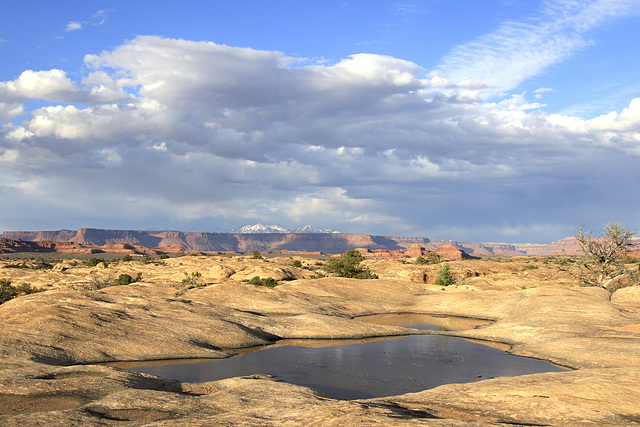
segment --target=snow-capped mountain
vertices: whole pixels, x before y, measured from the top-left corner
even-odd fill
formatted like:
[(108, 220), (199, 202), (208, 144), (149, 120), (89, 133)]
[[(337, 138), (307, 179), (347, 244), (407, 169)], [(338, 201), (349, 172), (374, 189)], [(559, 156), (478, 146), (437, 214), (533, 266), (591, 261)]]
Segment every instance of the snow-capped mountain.
[(291, 232), (294, 233), (325, 233), (329, 234), (334, 233), (339, 233), (338, 231), (330, 229), (319, 229), (310, 225), (305, 225), (307, 226), (297, 228)]
[(248, 234), (269, 233), (288, 233), (289, 231), (283, 227), (278, 225), (266, 225), (260, 223), (253, 225), (246, 225), (237, 230), (236, 232), (242, 234)]
[(276, 225), (266, 225), (260, 223), (253, 225), (246, 225), (233, 232), (244, 234), (253, 234), (276, 233), (338, 233), (337, 231), (329, 229), (319, 229), (309, 225), (302, 227), (297, 228), (294, 230), (288, 230), (282, 226)]

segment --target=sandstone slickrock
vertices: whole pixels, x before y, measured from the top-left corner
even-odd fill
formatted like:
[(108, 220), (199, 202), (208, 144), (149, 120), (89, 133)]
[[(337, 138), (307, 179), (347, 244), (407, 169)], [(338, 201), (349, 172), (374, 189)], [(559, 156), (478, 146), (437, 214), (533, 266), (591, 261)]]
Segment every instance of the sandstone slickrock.
[[(48, 291), (19, 297), (0, 306), (0, 426), (53, 425), (117, 426), (122, 425), (375, 425), (484, 426), (497, 425), (612, 426), (640, 424), (640, 306), (637, 287), (621, 289), (612, 295), (603, 289), (577, 287), (569, 276), (550, 275), (552, 268), (540, 262), (535, 269), (525, 262), (453, 261), (450, 266), (461, 282), (446, 288), (433, 285), (434, 266), (420, 266), (388, 260), (366, 262), (383, 279), (363, 280), (333, 278), (309, 279), (310, 271), (292, 267), (293, 259), (250, 260), (246, 257), (185, 257), (166, 260), (164, 266), (127, 262), (100, 268), (69, 264), (59, 271), (0, 268), (0, 278), (37, 283)], [(564, 372), (490, 379), (468, 384), (451, 384), (413, 394), (352, 401), (334, 399), (303, 387), (284, 383), (262, 374), (194, 385), (125, 371), (111, 366), (85, 364), (99, 361), (197, 357), (220, 358), (248, 346), (265, 344), (283, 338), (352, 338), (417, 333), (400, 327), (366, 324), (353, 317), (369, 314), (396, 312), (448, 314), (494, 320), (491, 324), (475, 329), (439, 333), (511, 344), (513, 353), (552, 361), (576, 370)], [(113, 278), (124, 272), (142, 272), (142, 282), (126, 286), (112, 286), (97, 290), (84, 290), (85, 277), (100, 274)], [(300, 279), (285, 282), (273, 289), (244, 283), (250, 274), (273, 274), (280, 271)], [(181, 282), (187, 272), (200, 271), (200, 287), (186, 289)], [(427, 284), (410, 281), (417, 271), (427, 275)]]

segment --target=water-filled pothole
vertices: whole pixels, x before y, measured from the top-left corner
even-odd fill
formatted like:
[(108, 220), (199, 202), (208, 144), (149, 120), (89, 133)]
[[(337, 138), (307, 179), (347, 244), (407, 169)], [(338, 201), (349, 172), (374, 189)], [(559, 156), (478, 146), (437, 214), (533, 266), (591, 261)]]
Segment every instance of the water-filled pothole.
[[(470, 382), (500, 376), (510, 376), (564, 370), (560, 367), (538, 360), (508, 354), (501, 349), (458, 338), (439, 335), (414, 335), (386, 339), (350, 340), (283, 340), (272, 346), (261, 347), (247, 353), (227, 359), (216, 360), (168, 361), (118, 365), (134, 372), (142, 372), (187, 382), (201, 382), (257, 374), (268, 374), (287, 382), (313, 388), (339, 398), (351, 399), (379, 397), (419, 391), (450, 383)], [(439, 326), (422, 324), (416, 326), (433, 329)]]

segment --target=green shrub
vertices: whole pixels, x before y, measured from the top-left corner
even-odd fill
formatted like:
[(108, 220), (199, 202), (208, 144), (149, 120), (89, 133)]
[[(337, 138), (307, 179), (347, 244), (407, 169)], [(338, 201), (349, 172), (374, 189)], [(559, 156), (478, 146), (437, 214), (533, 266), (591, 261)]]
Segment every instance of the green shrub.
[(17, 286), (11, 286), (11, 280), (7, 279), (0, 279), (0, 304), (19, 296), (43, 291), (43, 289), (30, 287), (31, 285), (24, 283)]
[(37, 262), (32, 268), (36, 270), (48, 270), (53, 269), (54, 265), (51, 263), (47, 261), (39, 261), (41, 262)]
[(162, 260), (167, 259), (170, 257), (166, 254), (160, 254), (158, 257), (158, 259)]
[(131, 255), (127, 254), (128, 255), (124, 255), (122, 259), (123, 262), (128, 262), (133, 260), (131, 259), (133, 259)]
[(427, 257), (427, 262), (428, 260), (429, 264), (438, 264), (442, 261), (439, 255), (434, 252), (430, 252)]
[(128, 285), (133, 282), (133, 278), (128, 274), (120, 274), (118, 278), (116, 279), (115, 284), (117, 286), (123, 286)]
[(420, 256), (416, 258), (416, 264), (421, 264), (419, 265), (428, 264), (437, 264), (441, 262), (439, 255), (433, 252), (430, 252), (427, 256), (427, 258)]
[(261, 254), (258, 250), (252, 250), (252, 259), (263, 259), (262, 255)]
[(188, 288), (192, 288), (198, 286), (197, 280), (201, 277), (201, 273), (197, 272), (193, 272), (189, 273), (185, 272), (185, 278), (181, 281), (182, 285)]
[(455, 280), (451, 272), (450, 267), (448, 263), (444, 263), (440, 269), (435, 280), (435, 285), (442, 286), (448, 286), (454, 284)]
[(198, 279), (201, 277), (201, 273), (197, 272), (186, 273), (188, 272), (184, 273), (185, 277), (183, 278), (181, 283), (183, 287), (175, 292), (175, 296), (180, 296), (184, 294), (187, 290), (207, 286), (204, 284), (198, 283)]
[(89, 267), (94, 267), (103, 262), (106, 267), (108, 264), (108, 262), (103, 259), (94, 258), (90, 258), (86, 261), (86, 265)]
[(261, 278), (257, 276), (255, 276), (247, 283), (258, 286), (263, 286), (272, 288), (278, 285), (278, 284), (275, 279), (271, 277)]
[(118, 278), (116, 279), (115, 284), (117, 286), (124, 286), (128, 285), (132, 283), (138, 282), (142, 279), (142, 274), (138, 273), (136, 277), (134, 278), (128, 274), (120, 274)]
[(29, 267), (25, 264), (27, 263), (21, 262), (23, 263), (15, 264), (8, 264), (3, 267), (6, 268), (15, 268), (22, 269), (26, 269)]
[(302, 268), (302, 262), (299, 260), (295, 260), (292, 265), (293, 267), (298, 268)]
[(159, 259), (155, 259), (149, 256), (145, 256), (142, 260), (142, 263), (147, 264), (162, 265), (166, 265), (166, 263), (158, 258)]
[(361, 267), (360, 264), (365, 258), (355, 249), (351, 249), (346, 251), (340, 258), (335, 259), (330, 259), (328, 263), (324, 267), (327, 272), (332, 273), (339, 277), (363, 279), (378, 279), (378, 276), (365, 267)]

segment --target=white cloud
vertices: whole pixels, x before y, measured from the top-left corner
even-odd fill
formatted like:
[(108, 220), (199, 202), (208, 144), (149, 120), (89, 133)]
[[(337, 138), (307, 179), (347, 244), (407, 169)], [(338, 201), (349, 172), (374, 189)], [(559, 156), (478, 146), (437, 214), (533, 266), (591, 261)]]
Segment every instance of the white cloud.
[(554, 90), (550, 88), (543, 87), (535, 90), (534, 93), (539, 94), (544, 93), (553, 92)]
[[(3, 197), (17, 200), (14, 212), (36, 203), (50, 204), (58, 217), (86, 219), (130, 218), (132, 224), (162, 224), (230, 228), (250, 220), (277, 223), (303, 222), (337, 230), (393, 234), (415, 230), (462, 230), (472, 217), (475, 227), (490, 227), (497, 232), (520, 229), (519, 239), (543, 234), (531, 224), (568, 224), (570, 234), (576, 224), (610, 214), (605, 207), (625, 203), (621, 210), (631, 217), (640, 207), (627, 196), (640, 177), (636, 165), (640, 152), (640, 98), (631, 102), (628, 108), (588, 120), (544, 113), (522, 93), (494, 103), (483, 103), (474, 94), (484, 86), (469, 81), (460, 87), (411, 63), (386, 56), (355, 55), (332, 65), (293, 65), (282, 53), (147, 36), (139, 37), (115, 49), (86, 57), (87, 74), (78, 84), (64, 70), (26, 71), (16, 80), (0, 83), (0, 100), (6, 104), (5, 122), (24, 108), (27, 99), (47, 99), (54, 105), (33, 109), (24, 121), (0, 126), (0, 162), (6, 182), (16, 185), (3, 187)], [(41, 200), (18, 194), (18, 182), (28, 182), (48, 192)], [(73, 207), (64, 207), (69, 193), (77, 196)], [(85, 104), (66, 105), (72, 99), (91, 101)]]
[(107, 22), (108, 16), (111, 10), (107, 9), (101, 9), (96, 12), (89, 17), (80, 21), (69, 21), (65, 28), (66, 32), (82, 30), (86, 26), (99, 26), (103, 25)]
[(24, 104), (17, 102), (0, 102), (0, 120), (9, 120), (20, 115), (24, 112)]
[(82, 25), (80, 22), (74, 21), (70, 21), (65, 28), (65, 31), (73, 31), (80, 30), (82, 29)]
[(542, 87), (543, 88), (539, 88), (534, 91), (534, 95), (536, 99), (540, 99), (544, 96), (543, 94), (547, 93), (554, 92), (554, 90), (550, 88)]
[(632, 13), (637, 13), (638, 4), (637, 0), (594, 0), (586, 1), (564, 0), (549, 0), (544, 3), (540, 14), (526, 21), (518, 22), (507, 22), (494, 32), (455, 48), (443, 59), (439, 68), (440, 73), (455, 83), (468, 79), (489, 84), (492, 89), (486, 92), (492, 95), (515, 88), (523, 81), (540, 73), (548, 67), (566, 59), (590, 44), (587, 32), (609, 20)]
[(5, 99), (14, 100), (23, 98), (42, 99), (57, 102), (63, 102), (78, 99), (81, 91), (74, 82), (69, 79), (64, 71), (56, 69), (45, 71), (40, 71), (26, 70), (15, 80), (8, 82), (4, 82), (0, 83), (0, 96)]

